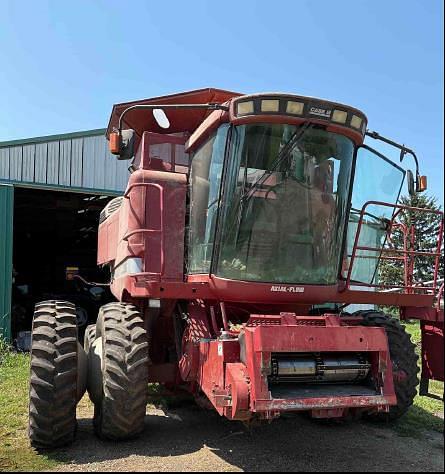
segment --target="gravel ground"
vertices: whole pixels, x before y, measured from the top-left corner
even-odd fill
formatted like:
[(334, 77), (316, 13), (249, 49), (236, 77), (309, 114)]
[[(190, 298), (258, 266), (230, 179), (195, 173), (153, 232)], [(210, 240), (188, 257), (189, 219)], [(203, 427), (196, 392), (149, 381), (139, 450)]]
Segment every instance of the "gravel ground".
[(311, 420), (301, 415), (286, 416), (269, 424), (260, 425), (249, 430), (237, 422), (230, 422), (209, 411), (205, 411), (192, 404), (166, 412), (151, 406), (147, 407), (146, 430), (142, 437), (133, 441), (119, 443), (99, 441), (94, 435), (91, 419), (93, 410), (89, 403), (81, 402), (78, 413), (79, 427), (77, 440), (72, 446), (54, 454), (69, 462), (60, 467), (60, 471), (326, 471), (444, 471), (443, 436), (436, 432), (426, 432), (420, 439), (398, 436), (391, 428), (363, 422), (329, 423)]

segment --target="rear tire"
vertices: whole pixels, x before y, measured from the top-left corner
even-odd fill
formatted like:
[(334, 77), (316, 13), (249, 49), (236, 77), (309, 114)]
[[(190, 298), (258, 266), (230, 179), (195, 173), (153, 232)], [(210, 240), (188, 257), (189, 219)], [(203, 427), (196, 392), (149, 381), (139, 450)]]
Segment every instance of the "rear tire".
[(90, 348), (93, 344), (96, 338), (96, 326), (95, 324), (91, 324), (86, 327), (84, 337), (84, 349), (86, 354), (88, 355), (90, 350)]
[(415, 346), (411, 341), (410, 336), (398, 320), (378, 311), (357, 311), (353, 316), (361, 316), (363, 319), (362, 326), (383, 327), (387, 335), (390, 353), (390, 357), (393, 365), (394, 386), (397, 399), (397, 405), (391, 406), (388, 413), (378, 413), (370, 416), (371, 418), (384, 421), (394, 421), (404, 415), (412, 404), (417, 393), (418, 377), (419, 368), (417, 364), (418, 357), (415, 351)]
[(148, 400), (148, 340), (143, 320), (137, 308), (133, 305), (121, 303), (111, 303), (101, 307), (102, 375), (102, 398), (95, 406), (94, 422), (95, 430), (99, 437), (114, 440), (122, 440), (136, 437), (143, 431), (146, 408)]
[(32, 330), (29, 405), (29, 436), (31, 445), (37, 448), (56, 448), (70, 443), (74, 440), (77, 425), (76, 418), (76, 407), (79, 395), (78, 364), (79, 356), (78, 351), (83, 349), (78, 345), (77, 334), (76, 307), (70, 302), (51, 300), (36, 304)]

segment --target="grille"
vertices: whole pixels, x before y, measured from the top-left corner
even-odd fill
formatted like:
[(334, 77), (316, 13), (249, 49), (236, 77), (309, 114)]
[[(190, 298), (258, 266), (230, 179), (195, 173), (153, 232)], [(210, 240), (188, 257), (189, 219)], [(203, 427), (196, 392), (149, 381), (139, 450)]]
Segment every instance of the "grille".
[(119, 209), (123, 201), (123, 196), (119, 196), (111, 200), (100, 213), (99, 224), (101, 224), (112, 214), (117, 210)]
[(319, 320), (311, 320), (307, 319), (301, 320), (297, 319), (296, 321), (296, 325), (299, 326), (312, 326), (325, 327), (326, 325), (325, 321), (321, 319)]
[(254, 318), (250, 318), (247, 324), (247, 327), (266, 326), (280, 326), (281, 324), (281, 317), (277, 316), (278, 317), (268, 317)]
[[(251, 317), (248, 321), (246, 327), (268, 326), (279, 326), (282, 324), (282, 320), (281, 316), (267, 316), (263, 317)], [(324, 327), (326, 326), (326, 321), (322, 318), (305, 318), (301, 319), (294, 316), (294, 321), (292, 321), (292, 325), (301, 326)]]

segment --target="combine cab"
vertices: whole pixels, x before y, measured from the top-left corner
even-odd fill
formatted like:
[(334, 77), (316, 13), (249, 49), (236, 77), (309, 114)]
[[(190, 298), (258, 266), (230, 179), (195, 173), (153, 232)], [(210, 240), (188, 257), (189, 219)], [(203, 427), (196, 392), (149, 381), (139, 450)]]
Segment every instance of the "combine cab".
[[(305, 411), (317, 418), (339, 418), (364, 414), (381, 419), (396, 419), (405, 413), (413, 402), (419, 380), (415, 348), (400, 322), (376, 309), (379, 305), (399, 307), (401, 319), (421, 319), (423, 339), (421, 389), (426, 394), (429, 379), (443, 380), (443, 285), (439, 287), (438, 270), (443, 229), (439, 229), (437, 250), (426, 252), (414, 244), (413, 220), (408, 226), (406, 216), (429, 211), (397, 205), (405, 179), (411, 192), (423, 192), (427, 178), (403, 169), (363, 143), (366, 135), (386, 141), (418, 160), (412, 151), (367, 130), (367, 119), (361, 111), (342, 104), (287, 94), (241, 95), (212, 88), (114, 106), (108, 129), (110, 149), (120, 159), (129, 159), (131, 173), (125, 195), (110, 202), (102, 213), (99, 226), (98, 263), (111, 269), (110, 289), (118, 301), (102, 306), (97, 323), (87, 329), (84, 348), (78, 344), (73, 304), (56, 301), (43, 302), (35, 310), (31, 368), (30, 437), (34, 446), (53, 447), (72, 441), (76, 429), (75, 408), (86, 387), (95, 406), (94, 428), (100, 437), (119, 440), (135, 436), (143, 430), (149, 381), (188, 390), (199, 399), (205, 398), (221, 415), (233, 420), (272, 419), (287, 411)], [(379, 284), (379, 265), (386, 260), (403, 266), (403, 281), (393, 286)], [(425, 286), (413, 280), (416, 258), (432, 258), (436, 268), (434, 280)], [(391, 236), (401, 231), (404, 243), (399, 249)]]

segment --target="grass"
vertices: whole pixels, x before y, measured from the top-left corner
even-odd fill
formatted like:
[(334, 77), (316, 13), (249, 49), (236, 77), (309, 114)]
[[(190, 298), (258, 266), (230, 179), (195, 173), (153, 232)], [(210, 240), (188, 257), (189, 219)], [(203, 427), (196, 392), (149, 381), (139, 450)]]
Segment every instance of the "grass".
[[(437, 400), (423, 396), (421, 397), (417, 396), (413, 405), (406, 415), (397, 422), (394, 426), (395, 431), (402, 436), (421, 437), (425, 429), (442, 433), (444, 429), (444, 419), (437, 416), (440, 412), (443, 418), (444, 406), (443, 401)], [(420, 324), (419, 321), (403, 322), (407, 331), (411, 336), (412, 341), (416, 346), (416, 352), (420, 356), (421, 338)], [(444, 383), (437, 381), (431, 381), (429, 388), (430, 393), (442, 397), (444, 392)], [(420, 358), (419, 356), (419, 368), (420, 366)]]
[[(27, 435), (28, 401), (29, 355), (13, 353), (0, 338), (0, 471), (44, 471), (54, 468), (64, 460), (53, 453), (39, 454), (30, 447)], [(443, 402), (424, 397), (416, 397), (414, 405), (405, 417), (389, 427), (401, 436), (421, 437), (426, 430), (442, 432), (444, 421), (436, 415), (443, 411)], [(154, 385), (150, 387), (151, 403), (170, 406), (170, 403), (175, 403), (177, 399), (165, 400), (166, 395), (161, 388)], [(419, 351), (420, 339), (420, 329), (418, 323), (406, 323), (406, 328), (410, 333)], [(431, 382), (430, 391), (442, 397), (443, 391), (443, 382)]]
[(47, 470), (57, 466), (57, 462), (44, 455), (39, 455), (30, 447), (27, 435), (28, 399), (29, 355), (25, 354), (19, 354), (11, 352), (5, 343), (0, 340), (0, 471), (34, 471)]

